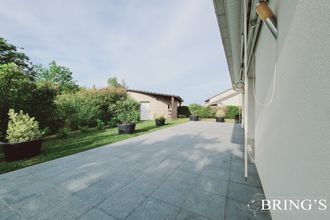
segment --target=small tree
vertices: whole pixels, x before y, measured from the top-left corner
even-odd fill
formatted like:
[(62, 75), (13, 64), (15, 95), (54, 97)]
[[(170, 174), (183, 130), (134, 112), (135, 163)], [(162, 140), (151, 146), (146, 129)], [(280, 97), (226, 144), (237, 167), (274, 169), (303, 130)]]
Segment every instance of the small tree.
[[(9, 43), (3, 38), (0, 37), (0, 64), (3, 64), (14, 63), (23, 70), (24, 73), (32, 78), (33, 78), (34, 74), (31, 62), (29, 60), (28, 56), (26, 56), (23, 52), (19, 52), (17, 47), (16, 46)], [(22, 49), (24, 48), (19, 48)]]
[(6, 139), (11, 143), (29, 141), (37, 139), (41, 137), (42, 135), (41, 131), (39, 129), (39, 125), (37, 121), (35, 121), (35, 118), (23, 113), (23, 111), (18, 112), (20, 113), (15, 113), (14, 109), (10, 109), (8, 114), (10, 119), (8, 125), (7, 134)]
[(74, 80), (73, 81), (72, 73), (69, 68), (63, 66), (57, 65), (55, 61), (51, 61), (53, 62), (49, 63), (48, 68), (44, 67), (41, 65), (36, 65), (35, 64), (34, 69), (36, 73), (36, 80), (37, 84), (41, 85), (44, 84), (50, 84), (60, 92), (58, 93), (64, 93), (73, 92), (77, 91), (79, 87), (78, 86)]

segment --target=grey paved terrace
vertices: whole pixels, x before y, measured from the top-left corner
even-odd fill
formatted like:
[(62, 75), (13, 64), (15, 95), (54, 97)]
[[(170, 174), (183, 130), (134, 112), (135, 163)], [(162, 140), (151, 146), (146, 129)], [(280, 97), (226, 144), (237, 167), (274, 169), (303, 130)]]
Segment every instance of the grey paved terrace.
[(62, 219), (91, 219), (95, 220), (108, 219), (234, 219), (271, 219), (270, 214), (264, 213), (255, 215), (247, 209), (247, 204), (255, 194), (262, 193), (262, 189), (256, 169), (253, 164), (249, 164), (249, 181), (244, 183), (243, 166), (243, 150), (244, 134), (239, 125), (210, 122), (189, 122), (184, 124), (162, 130), (120, 142), (37, 165), (9, 173), (0, 175), (0, 219)]

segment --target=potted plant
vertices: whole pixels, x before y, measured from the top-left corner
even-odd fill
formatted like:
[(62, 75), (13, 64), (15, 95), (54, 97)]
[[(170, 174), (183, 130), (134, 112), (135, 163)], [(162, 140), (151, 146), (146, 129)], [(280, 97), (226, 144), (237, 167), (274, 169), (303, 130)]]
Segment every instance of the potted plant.
[(190, 106), (189, 104), (189, 109), (191, 113), (191, 115), (189, 117), (190, 121), (197, 121), (199, 120), (199, 116), (200, 110), (203, 108), (200, 105), (196, 104), (191, 104)]
[(159, 114), (161, 115), (157, 115), (156, 114), (155, 119), (156, 126), (161, 126), (165, 125), (166, 117), (165, 119), (164, 114)]
[(2, 145), (6, 161), (12, 161), (32, 157), (41, 153), (42, 139), (41, 141), (42, 132), (40, 131), (38, 122), (32, 117), (31, 118), (28, 114), (24, 114), (21, 110), (18, 114), (12, 109), (10, 109), (8, 114), (9, 118), (8, 126), (6, 139), (8, 140), (8, 143), (1, 143), (0, 145)]
[(226, 110), (226, 108), (224, 107), (222, 107), (218, 109), (216, 113), (216, 122), (225, 122)]
[(127, 99), (123, 101), (119, 101), (119, 103), (117, 103), (118, 110), (117, 115), (117, 119), (119, 122), (117, 125), (119, 134), (131, 134), (135, 132), (135, 126), (136, 124), (139, 120), (139, 103), (131, 99)]

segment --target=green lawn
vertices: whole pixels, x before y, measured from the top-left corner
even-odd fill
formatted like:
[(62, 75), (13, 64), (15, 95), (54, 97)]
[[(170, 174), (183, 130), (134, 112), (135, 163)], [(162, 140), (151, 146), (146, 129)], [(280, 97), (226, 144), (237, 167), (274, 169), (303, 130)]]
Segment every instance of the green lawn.
[(147, 121), (141, 122), (136, 125), (136, 133), (132, 134), (118, 135), (117, 128), (112, 128), (100, 131), (98, 130), (91, 130), (86, 133), (82, 133), (80, 132), (73, 134), (66, 138), (55, 138), (47, 140), (43, 143), (42, 150), (42, 154), (38, 156), (28, 159), (18, 161), (10, 162), (4, 162), (4, 155), (0, 151), (0, 174), (29, 166), (47, 161), (66, 156), (91, 149), (123, 140), (144, 134), (164, 128), (165, 128), (180, 124), (188, 121), (188, 119), (178, 119), (176, 120), (166, 120), (166, 125), (160, 127), (156, 127), (154, 121)]

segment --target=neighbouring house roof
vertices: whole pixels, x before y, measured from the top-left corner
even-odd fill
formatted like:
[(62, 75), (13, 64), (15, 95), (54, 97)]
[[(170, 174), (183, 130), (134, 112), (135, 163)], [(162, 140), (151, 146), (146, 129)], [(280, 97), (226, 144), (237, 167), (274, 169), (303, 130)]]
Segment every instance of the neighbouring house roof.
[(218, 96), (231, 90), (233, 89), (230, 89), (232, 88), (228, 89), (217, 94), (211, 97), (210, 97), (203, 102), (208, 102), (209, 100)]
[(228, 89), (216, 95), (211, 97), (206, 100), (205, 99), (205, 104), (208, 106), (215, 104), (217, 104), (231, 98), (240, 94), (241, 93), (232, 89)]
[(242, 8), (243, 0), (213, 0), (216, 15), (223, 45), (229, 70), (232, 83), (234, 83), (238, 80), (240, 76), (241, 60), (241, 43), (242, 37), (241, 39), (242, 12)]
[(179, 96), (171, 94), (167, 94), (152, 92), (140, 90), (129, 89), (126, 91), (131, 92), (132, 92), (144, 94), (156, 96), (171, 97), (173, 97), (181, 102), (185, 101)]

